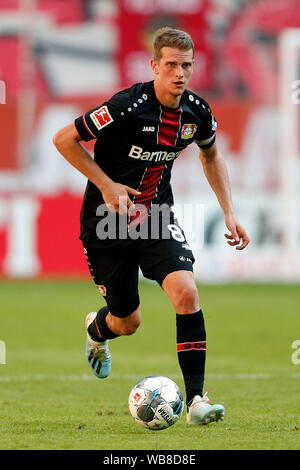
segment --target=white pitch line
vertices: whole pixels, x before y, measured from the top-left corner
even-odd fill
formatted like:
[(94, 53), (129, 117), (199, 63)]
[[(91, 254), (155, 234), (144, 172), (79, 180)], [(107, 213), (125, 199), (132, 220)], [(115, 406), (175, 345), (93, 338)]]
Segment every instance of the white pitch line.
[[(40, 374), (26, 375), (0, 375), (0, 382), (32, 382), (55, 381), (77, 382), (88, 381), (93, 381), (98, 379), (90, 374), (75, 375), (73, 374), (66, 375), (62, 374), (53, 375), (49, 374), (44, 375)], [(205, 375), (209, 380), (213, 379), (220, 380), (230, 380), (234, 379), (239, 380), (265, 380), (277, 378), (278, 374), (262, 373), (248, 373), (226, 374), (208, 374)], [(106, 381), (138, 381), (144, 377), (141, 375), (130, 375), (126, 374), (122, 375), (112, 375)], [(300, 379), (300, 373), (285, 374), (283, 378)], [(171, 377), (175, 380), (182, 379), (182, 374), (171, 374)]]

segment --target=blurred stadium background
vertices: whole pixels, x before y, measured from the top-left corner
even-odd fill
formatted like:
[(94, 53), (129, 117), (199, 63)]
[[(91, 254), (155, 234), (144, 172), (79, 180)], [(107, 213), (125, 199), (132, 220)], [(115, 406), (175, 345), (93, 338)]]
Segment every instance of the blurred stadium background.
[(177, 204), (192, 204), (204, 225), (194, 225), (198, 219), (193, 213), (185, 226), (192, 245), (195, 237), (196, 273), (199, 282), (247, 281), (300, 281), (299, 212), (299, 149), (298, 145), (300, 88), (299, 48), (300, 38), (296, 28), (300, 28), (299, 0), (151, 0), (0, 0), (0, 120), (1, 124), (0, 157), (0, 276), (10, 278), (89, 276), (79, 240), (79, 211), (86, 180), (60, 156), (52, 143), (54, 133), (83, 112), (101, 103), (115, 92), (136, 82), (153, 79), (150, 67), (152, 33), (157, 27), (169, 25), (187, 30), (194, 38), (196, 49), (194, 74), (189, 87), (209, 101), (219, 125), (217, 141), (228, 163), (236, 210), (251, 239), (251, 243), (245, 252), (235, 252), (224, 241), (225, 226), (219, 206), (202, 173), (195, 146), (190, 146), (174, 165), (173, 184)]

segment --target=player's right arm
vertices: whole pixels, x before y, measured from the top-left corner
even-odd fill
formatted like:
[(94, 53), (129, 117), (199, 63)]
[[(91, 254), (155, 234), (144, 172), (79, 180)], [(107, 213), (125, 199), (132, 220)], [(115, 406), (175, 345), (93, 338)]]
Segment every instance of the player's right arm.
[(91, 181), (101, 192), (104, 200), (108, 207), (115, 210), (121, 214), (127, 213), (128, 210), (133, 204), (129, 197), (129, 194), (136, 195), (141, 194), (134, 189), (122, 184), (114, 182), (100, 167), (83, 147), (80, 143), (81, 138), (73, 122), (57, 132), (53, 138), (53, 142), (57, 149), (65, 159)]
[(220, 205), (223, 210), (225, 218), (225, 223), (230, 233), (223, 236), (228, 239), (227, 243), (232, 246), (236, 246), (236, 250), (242, 250), (248, 245), (249, 239), (245, 229), (238, 220), (235, 214), (231, 194), (231, 188), (227, 168), (224, 157), (217, 148), (216, 142), (210, 148), (200, 148), (200, 157), (205, 175), (211, 187), (216, 195)]
[(229, 245), (236, 246), (236, 250), (242, 250), (249, 244), (249, 238), (245, 230), (236, 217), (233, 205), (231, 193), (231, 188), (225, 159), (218, 149), (215, 140), (217, 124), (207, 102), (201, 98), (202, 104), (201, 109), (202, 120), (198, 130), (195, 135), (195, 141), (200, 148), (200, 152), (199, 156), (203, 167), (204, 173), (211, 187), (215, 193), (222, 209), (224, 213), (225, 223), (230, 233), (224, 235)]

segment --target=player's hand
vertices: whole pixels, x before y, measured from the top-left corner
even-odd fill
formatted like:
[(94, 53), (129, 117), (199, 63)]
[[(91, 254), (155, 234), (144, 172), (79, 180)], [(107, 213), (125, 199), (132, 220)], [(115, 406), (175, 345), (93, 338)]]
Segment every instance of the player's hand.
[(129, 194), (137, 196), (142, 193), (126, 185), (120, 183), (112, 182), (110, 184), (106, 185), (104, 189), (102, 189), (102, 195), (104, 200), (106, 204), (110, 210), (117, 211), (121, 215), (128, 214), (129, 210), (134, 208), (134, 204), (130, 198)]
[(227, 227), (230, 232), (230, 234), (224, 234), (225, 238), (228, 240), (227, 243), (232, 246), (236, 246), (236, 250), (241, 250), (243, 249), (249, 244), (250, 240), (244, 228), (238, 221), (235, 216), (230, 215), (230, 216), (225, 217), (225, 222)]

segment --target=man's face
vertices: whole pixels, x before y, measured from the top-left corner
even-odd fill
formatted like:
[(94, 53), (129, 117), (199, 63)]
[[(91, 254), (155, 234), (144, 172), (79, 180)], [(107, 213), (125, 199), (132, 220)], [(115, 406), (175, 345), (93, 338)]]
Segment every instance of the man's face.
[(165, 46), (161, 49), (162, 55), (161, 59), (151, 61), (151, 65), (153, 70), (156, 75), (156, 82), (161, 90), (173, 96), (181, 96), (186, 88), (189, 80), (193, 71), (193, 62), (194, 62), (192, 49), (188, 50), (181, 50)]

